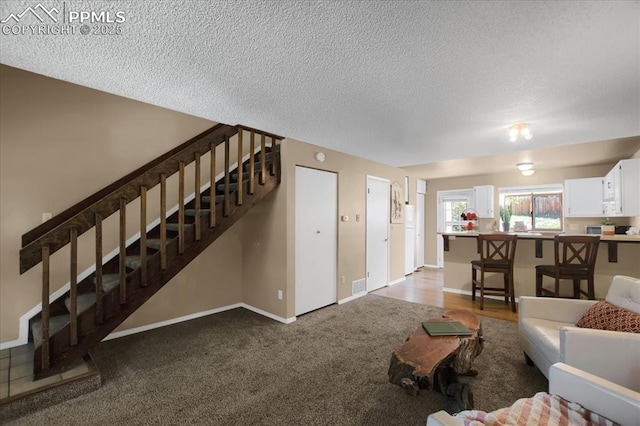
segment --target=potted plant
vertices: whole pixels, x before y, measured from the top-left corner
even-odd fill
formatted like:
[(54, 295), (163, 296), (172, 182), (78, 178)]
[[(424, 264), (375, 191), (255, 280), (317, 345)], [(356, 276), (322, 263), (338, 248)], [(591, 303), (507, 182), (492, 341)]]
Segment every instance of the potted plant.
[(601, 231), (602, 235), (614, 235), (615, 233), (615, 222), (611, 220), (611, 219), (607, 217), (606, 219), (601, 222)]
[(512, 213), (511, 206), (501, 206), (500, 209), (500, 216), (503, 223), (503, 231), (508, 232), (510, 228), (510, 224)]

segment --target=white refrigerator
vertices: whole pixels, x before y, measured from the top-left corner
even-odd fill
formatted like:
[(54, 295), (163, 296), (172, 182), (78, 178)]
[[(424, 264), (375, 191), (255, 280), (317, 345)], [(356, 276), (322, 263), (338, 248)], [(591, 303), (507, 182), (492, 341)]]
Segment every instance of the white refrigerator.
[(413, 273), (415, 268), (414, 262), (415, 248), (414, 218), (414, 206), (410, 205), (405, 205), (405, 275)]

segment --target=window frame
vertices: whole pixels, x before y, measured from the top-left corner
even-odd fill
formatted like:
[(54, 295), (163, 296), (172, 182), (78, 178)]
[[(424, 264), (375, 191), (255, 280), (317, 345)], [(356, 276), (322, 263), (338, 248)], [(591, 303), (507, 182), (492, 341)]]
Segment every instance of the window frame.
[[(540, 185), (509, 187), (498, 187), (499, 201), (500, 208), (504, 207), (504, 198), (507, 196), (527, 196), (531, 197), (531, 201), (532, 209), (529, 215), (531, 222), (531, 229), (527, 229), (527, 231), (536, 232), (542, 232), (547, 231), (552, 232), (563, 231), (565, 226), (564, 215), (564, 193), (562, 184), (552, 184), (548, 185)], [(548, 196), (550, 195), (558, 195), (560, 199), (560, 217), (559, 215), (560, 224), (560, 228), (539, 228), (535, 226), (535, 218), (534, 214), (535, 208), (535, 196)]]

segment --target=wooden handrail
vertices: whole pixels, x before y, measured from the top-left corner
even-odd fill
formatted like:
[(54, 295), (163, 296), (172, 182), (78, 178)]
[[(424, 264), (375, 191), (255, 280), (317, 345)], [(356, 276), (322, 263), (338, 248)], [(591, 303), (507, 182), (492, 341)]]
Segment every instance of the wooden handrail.
[(116, 212), (120, 206), (120, 199), (124, 198), (129, 202), (139, 196), (139, 187), (144, 186), (149, 190), (160, 182), (160, 174), (170, 175), (178, 171), (180, 161), (187, 164), (194, 160), (195, 153), (204, 154), (210, 150), (212, 145), (218, 145), (236, 134), (238, 126), (233, 126), (218, 124), (110, 185), (92, 195), (23, 235), (22, 240), (23, 247), (20, 251), (20, 274), (24, 273), (42, 260), (41, 247), (47, 243), (52, 254), (69, 243), (69, 228), (76, 227), (79, 236), (95, 225), (95, 213), (105, 218)]

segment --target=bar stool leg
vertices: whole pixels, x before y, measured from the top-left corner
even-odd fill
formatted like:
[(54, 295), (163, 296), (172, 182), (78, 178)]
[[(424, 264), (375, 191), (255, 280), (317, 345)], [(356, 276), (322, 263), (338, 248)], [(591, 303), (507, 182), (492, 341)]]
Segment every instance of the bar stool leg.
[(581, 297), (581, 281), (578, 279), (574, 279), (573, 282), (573, 290), (574, 296), (572, 296), (576, 299), (580, 299)]
[(504, 294), (505, 304), (508, 304), (509, 302), (509, 277), (507, 272), (504, 272), (503, 274)]
[(476, 297), (476, 289), (477, 275), (477, 271), (472, 265), (472, 301), (475, 301)]
[(595, 300), (594, 283), (594, 278), (592, 274), (588, 279), (588, 298), (591, 300)]
[(512, 312), (516, 312), (515, 291), (514, 287), (515, 287), (514, 281), (513, 270), (511, 270), (509, 274), (509, 293), (511, 300), (511, 302)]
[(537, 297), (541, 297), (542, 295), (542, 289), (543, 275), (540, 273), (536, 272), (536, 295)]
[(560, 296), (559, 291), (560, 284), (560, 280), (557, 276), (555, 279), (555, 286), (554, 297), (558, 298)]
[(484, 287), (484, 283), (485, 273), (483, 269), (481, 272), (480, 291), (480, 310), (483, 310), (484, 296), (484, 291), (485, 293)]

